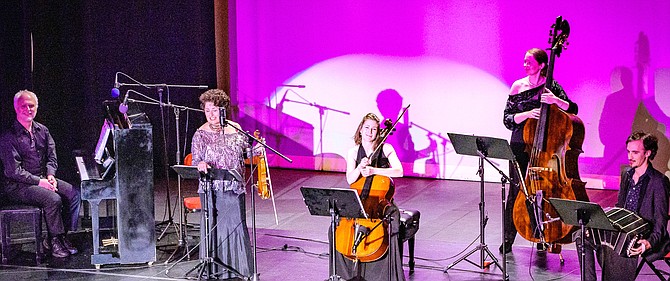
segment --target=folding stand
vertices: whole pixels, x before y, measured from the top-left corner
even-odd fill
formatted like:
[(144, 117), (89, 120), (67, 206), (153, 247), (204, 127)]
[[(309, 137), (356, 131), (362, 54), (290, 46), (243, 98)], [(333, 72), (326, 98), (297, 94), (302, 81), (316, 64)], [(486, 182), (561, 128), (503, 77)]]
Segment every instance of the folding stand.
[(570, 225), (579, 225), (581, 233), (581, 241), (580, 270), (581, 280), (584, 281), (585, 261), (584, 263), (585, 256), (584, 245), (585, 227), (614, 231), (618, 231), (612, 224), (601, 207), (596, 203), (580, 201), (555, 198), (549, 198), (550, 203), (554, 206), (560, 217), (563, 222)]
[(368, 218), (358, 195), (355, 189), (345, 188), (328, 188), (306, 187), (302, 186), (301, 189), (304, 201), (309, 210), (311, 215), (324, 216), (331, 216), (331, 228), (330, 263), (329, 271), (330, 275), (327, 281), (339, 281), (343, 279), (336, 274), (336, 262), (335, 258), (336, 248), (336, 240), (335, 238), (336, 224), (338, 217), (353, 218)]
[[(204, 199), (202, 211), (204, 218), (204, 227), (206, 232), (205, 239), (205, 257), (195, 266), (185, 273), (185, 277), (192, 272), (197, 270), (197, 277), (199, 281), (204, 276), (205, 280), (215, 279), (222, 273), (213, 272), (214, 265), (218, 265), (238, 276), (246, 278), (246, 276), (241, 275), (238, 271), (230, 266), (225, 264), (215, 257), (211, 256), (212, 252), (211, 237), (212, 230), (210, 224), (210, 217), (213, 213), (214, 208), (212, 203), (211, 184), (212, 180), (216, 180), (233, 179), (242, 181), (241, 176), (236, 171), (232, 171), (221, 169), (212, 169), (206, 174), (201, 174), (195, 166), (174, 165), (172, 168), (182, 177), (186, 179), (204, 179), (206, 183), (204, 189)], [(219, 246), (215, 246), (214, 250)]]
[[(478, 173), (480, 177), (480, 202), (479, 206), (480, 214), (480, 244), (472, 250), (445, 268), (443, 272), (446, 272), (460, 262), (464, 260), (483, 269), (491, 265), (485, 261), (487, 255), (491, 258), (496, 266), (501, 269), (503, 276), (503, 280), (508, 280), (509, 277), (506, 271), (506, 255), (502, 255), (503, 265), (501, 266), (491, 252), (485, 242), (485, 224), (486, 219), (485, 214), (484, 185), (484, 161), (486, 161), (499, 172), (502, 177), (502, 187), (501, 191), (502, 195), (502, 224), (503, 230), (505, 223), (505, 181), (512, 182), (508, 176), (494, 165), (488, 158), (494, 158), (514, 161), (515, 158), (507, 141), (504, 139), (447, 133), (457, 154), (475, 156), (479, 156), (479, 168)], [(480, 264), (478, 265), (467, 258), (477, 251), (480, 251)], [(504, 246), (504, 231), (502, 231), (502, 240)]]

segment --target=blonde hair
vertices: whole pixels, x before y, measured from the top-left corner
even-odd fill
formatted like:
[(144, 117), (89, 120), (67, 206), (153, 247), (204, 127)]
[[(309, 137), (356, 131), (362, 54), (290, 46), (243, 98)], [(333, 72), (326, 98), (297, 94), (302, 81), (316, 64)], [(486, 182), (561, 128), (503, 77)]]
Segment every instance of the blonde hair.
[(362, 141), (362, 137), (360, 133), (360, 131), (362, 128), (366, 120), (372, 120), (376, 122), (377, 124), (377, 134), (373, 140), (374, 141), (378, 139), (380, 132), (380, 120), (376, 115), (372, 113), (367, 113), (363, 118), (359, 124), (357, 129), (354, 135), (354, 141), (356, 145), (360, 145)]

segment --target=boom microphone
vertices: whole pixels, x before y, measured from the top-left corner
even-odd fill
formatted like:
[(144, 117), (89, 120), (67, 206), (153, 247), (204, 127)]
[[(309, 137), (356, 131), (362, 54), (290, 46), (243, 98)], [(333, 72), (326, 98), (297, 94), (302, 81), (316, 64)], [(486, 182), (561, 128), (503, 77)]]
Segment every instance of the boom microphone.
[(118, 81), (118, 71), (117, 74), (115, 76), (115, 80), (113, 89), (111, 91), (111, 95), (113, 98), (117, 98), (120, 96), (120, 92), (119, 89), (120, 85)]
[[(128, 109), (128, 98), (130, 91), (128, 91), (125, 96), (122, 103), (119, 106), (119, 112), (123, 114), (127, 113)], [(112, 91), (116, 90), (118, 93), (118, 89), (116, 88), (115, 87)]]
[(367, 227), (360, 225), (356, 225), (356, 233), (354, 241), (352, 248), (352, 254), (356, 254), (358, 246), (369, 233), (370, 229)]

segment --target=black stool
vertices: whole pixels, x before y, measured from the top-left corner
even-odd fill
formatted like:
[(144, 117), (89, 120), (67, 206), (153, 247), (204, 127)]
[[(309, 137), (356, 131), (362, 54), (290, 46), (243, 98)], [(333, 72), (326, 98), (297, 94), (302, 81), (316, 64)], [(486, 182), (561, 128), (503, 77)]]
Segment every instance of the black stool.
[(404, 209), (399, 209), (400, 215), (399, 238), (399, 244), (401, 259), (403, 256), (403, 252), (404, 248), (403, 243), (408, 240), (409, 260), (409, 274), (413, 274), (415, 264), (414, 257), (415, 235), (419, 228), (420, 211), (416, 210)]
[(11, 222), (19, 219), (23, 216), (31, 216), (35, 237), (36, 260), (37, 264), (41, 264), (41, 259), (43, 252), (42, 245), (41, 210), (38, 208), (33, 206), (14, 204), (16, 205), (8, 205), (0, 206), (0, 245), (2, 249), (0, 253), (2, 260), (2, 264), (6, 264), (8, 260), (9, 250), (11, 242), (10, 224)]

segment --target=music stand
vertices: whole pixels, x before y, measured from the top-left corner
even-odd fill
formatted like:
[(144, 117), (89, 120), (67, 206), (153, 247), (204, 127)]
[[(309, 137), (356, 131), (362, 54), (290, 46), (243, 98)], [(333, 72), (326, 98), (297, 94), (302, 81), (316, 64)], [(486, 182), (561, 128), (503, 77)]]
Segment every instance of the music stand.
[[(464, 135), (452, 133), (447, 133), (457, 154), (475, 156), (479, 156), (479, 168), (478, 173), (480, 177), (480, 203), (479, 207), (480, 213), (480, 244), (472, 250), (454, 262), (444, 269), (445, 272), (463, 260), (467, 261), (476, 266), (478, 265), (467, 258), (475, 252), (480, 251), (480, 263), (479, 267), (482, 269), (489, 266), (485, 261), (486, 255), (488, 255), (496, 266), (501, 269), (504, 281), (509, 279), (506, 270), (506, 255), (503, 253), (503, 266), (500, 265), (489, 249), (485, 242), (485, 223), (486, 219), (485, 214), (484, 185), (484, 161), (486, 161), (500, 173), (502, 177), (502, 187), (501, 191), (502, 195), (502, 216), (503, 230), (505, 224), (505, 181), (511, 182), (511, 179), (487, 158), (494, 158), (515, 161), (515, 158), (507, 141), (503, 139), (470, 135)], [(504, 246), (504, 231), (502, 231), (502, 241)]]
[(566, 224), (573, 225), (580, 225), (581, 242), (580, 269), (581, 280), (584, 281), (585, 262), (584, 264), (585, 254), (584, 245), (585, 227), (596, 229), (600, 229), (613, 231), (617, 231), (608, 218), (601, 206), (595, 203), (557, 198), (549, 198), (550, 203), (553, 205), (562, 221)]
[(335, 235), (336, 227), (336, 221), (338, 217), (353, 218), (369, 218), (365, 212), (361, 201), (355, 189), (345, 188), (328, 188), (308, 187), (304, 186), (300, 188), (304, 201), (309, 210), (311, 215), (322, 216), (331, 216), (331, 233), (330, 266), (329, 271), (330, 275), (327, 281), (336, 281), (343, 280), (336, 273), (336, 259), (335, 261), (336, 245)]
[[(212, 272), (215, 265), (218, 265), (238, 276), (245, 277), (235, 269), (230, 266), (225, 264), (211, 255), (211, 237), (212, 229), (210, 229), (210, 215), (213, 214), (213, 205), (211, 193), (211, 186), (212, 180), (226, 180), (241, 179), (241, 175), (236, 170), (229, 170), (212, 168), (205, 174), (199, 172), (196, 166), (176, 165), (171, 167), (184, 179), (204, 179), (206, 184), (204, 186), (204, 198), (202, 206), (202, 216), (204, 216), (205, 242), (205, 257), (197, 264), (185, 273), (185, 277), (198, 268), (197, 276), (199, 281), (205, 275), (205, 280), (216, 279), (221, 273)], [(218, 245), (212, 248), (216, 249)]]

